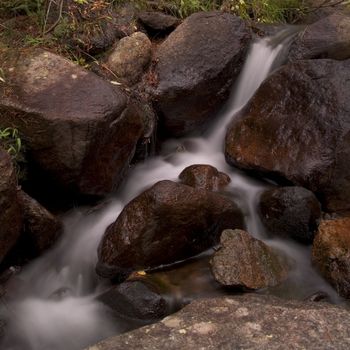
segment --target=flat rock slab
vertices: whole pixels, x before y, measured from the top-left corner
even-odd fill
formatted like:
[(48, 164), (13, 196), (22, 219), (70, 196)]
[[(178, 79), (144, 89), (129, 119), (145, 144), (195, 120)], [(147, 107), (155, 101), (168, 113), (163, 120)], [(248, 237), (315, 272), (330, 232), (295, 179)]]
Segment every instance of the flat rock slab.
[(119, 336), (112, 337), (86, 349), (89, 350), (114, 350), (143, 349), (147, 350), (218, 349), (226, 350), (237, 349), (312, 349), (350, 349), (350, 314), (348, 310), (330, 304), (295, 301), (289, 301), (269, 296), (248, 294), (241, 296), (196, 300), (176, 314), (166, 318), (160, 322)]

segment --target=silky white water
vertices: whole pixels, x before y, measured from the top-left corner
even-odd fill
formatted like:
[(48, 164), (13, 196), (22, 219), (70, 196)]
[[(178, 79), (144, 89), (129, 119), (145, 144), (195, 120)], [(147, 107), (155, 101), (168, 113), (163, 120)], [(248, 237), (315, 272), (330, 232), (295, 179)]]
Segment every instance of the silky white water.
[[(11, 300), (1, 307), (9, 320), (3, 349), (12, 350), (67, 350), (80, 349), (102, 338), (118, 332), (118, 324), (109, 318), (105, 307), (94, 299), (104, 288), (103, 282), (99, 281), (94, 271), (97, 260), (97, 246), (107, 226), (115, 220), (125, 204), (146, 188), (161, 180), (167, 179), (176, 180), (181, 171), (186, 167), (193, 164), (209, 164), (228, 174), (232, 181), (227, 190), (241, 207), (246, 217), (247, 231), (264, 240), (263, 230), (257, 216), (256, 205), (259, 194), (268, 185), (249, 178), (225, 163), (223, 145), (227, 125), (237, 112), (247, 103), (261, 83), (278, 63), (283, 55), (286, 39), (281, 37), (276, 39), (264, 39), (253, 44), (240, 77), (226, 106), (217, 118), (215, 123), (205, 137), (170, 140), (164, 145), (161, 155), (154, 157), (135, 167), (130, 173), (125, 183), (111, 202), (102, 209), (88, 212), (87, 208), (80, 208), (65, 217), (65, 234), (56, 247), (27, 267), (18, 278), (18, 285), (10, 290)], [(302, 247), (295, 243), (279, 240), (268, 240), (267, 243), (280, 249), (295, 262), (295, 267), (291, 274), (291, 282), (293, 293), (302, 297), (321, 289), (335, 298), (334, 292), (314, 271), (311, 266), (308, 247)], [(289, 295), (290, 288), (280, 292)]]

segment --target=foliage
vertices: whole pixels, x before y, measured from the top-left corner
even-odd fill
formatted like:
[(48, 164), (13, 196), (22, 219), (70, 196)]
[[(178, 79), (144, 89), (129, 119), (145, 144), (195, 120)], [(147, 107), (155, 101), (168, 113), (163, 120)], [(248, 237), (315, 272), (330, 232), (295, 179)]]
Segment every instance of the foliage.
[(44, 7), (45, 0), (1, 0), (0, 9), (1, 12), (12, 11), (10, 12), (20, 13), (24, 13), (27, 15), (29, 15), (43, 11)]
[(224, 6), (229, 8), (229, 10), (244, 19), (250, 19), (262, 23), (279, 23), (292, 22), (303, 14), (307, 7), (305, 0), (230, 0), (224, 1)]
[(0, 144), (10, 155), (13, 161), (16, 170), (17, 176), (19, 180), (23, 180), (26, 176), (24, 152), (24, 148), (18, 131), (16, 128), (6, 127), (8, 128), (0, 129)]

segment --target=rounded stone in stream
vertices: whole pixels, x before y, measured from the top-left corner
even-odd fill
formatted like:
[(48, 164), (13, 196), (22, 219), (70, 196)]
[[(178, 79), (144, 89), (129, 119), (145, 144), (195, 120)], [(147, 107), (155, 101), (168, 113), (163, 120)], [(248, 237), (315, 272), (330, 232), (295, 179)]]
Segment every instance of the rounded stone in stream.
[(167, 304), (165, 300), (158, 292), (154, 286), (141, 280), (127, 280), (119, 285), (108, 290), (97, 298), (110, 308), (118, 316), (139, 320), (155, 320), (160, 319), (167, 314)]
[(304, 243), (312, 243), (317, 226), (321, 216), (321, 206), (314, 194), (310, 191), (304, 188), (291, 186), (271, 189), (266, 191), (261, 195), (259, 205), (261, 219), (269, 234), (277, 236), (292, 238)]
[(324, 208), (330, 211), (345, 211), (350, 209), (350, 94), (350, 60), (340, 61), (325, 59), (300, 61), (282, 66), (264, 81), (248, 104), (237, 118), (234, 118), (228, 128), (225, 151), (226, 160), (233, 165), (276, 180), (288, 180), (296, 185), (304, 187), (317, 194)]
[(156, 59), (155, 73), (157, 77), (158, 84), (154, 91), (156, 108), (160, 116), (159, 121), (163, 131), (175, 136), (181, 136), (187, 133), (201, 130), (221, 107), (223, 103), (228, 97), (232, 85), (240, 71), (251, 37), (247, 24), (239, 18), (230, 14), (217, 11), (218, 12), (200, 12), (187, 17), (168, 37), (159, 47)]
[(222, 246), (214, 255), (210, 262), (212, 272), (216, 280), (221, 284), (228, 287), (241, 287), (249, 289), (258, 289), (268, 287), (276, 286), (286, 278), (288, 274), (288, 267), (281, 257), (271, 248), (261, 241), (256, 239), (246, 232), (241, 230), (226, 230), (222, 233), (220, 242)]
[(99, 245), (97, 272), (103, 277), (124, 277), (132, 271), (158, 267), (164, 264), (168, 264), (188, 258), (205, 250), (216, 244), (219, 240), (219, 236), (223, 229), (230, 228), (244, 228), (244, 220), (241, 211), (233, 201), (221, 195), (170, 181), (160, 181), (127, 204), (115, 222), (108, 227)]
[(208, 165), (198, 165), (192, 165), (186, 168), (180, 173), (179, 178), (182, 182), (187, 185), (192, 187), (199, 188), (211, 191), (217, 191), (224, 188), (231, 180), (229, 176), (224, 173), (218, 171), (215, 167)]
[(321, 222), (316, 236), (314, 240), (312, 252), (312, 261), (321, 273), (337, 291), (342, 297), (350, 298), (350, 217), (333, 220), (326, 220)]

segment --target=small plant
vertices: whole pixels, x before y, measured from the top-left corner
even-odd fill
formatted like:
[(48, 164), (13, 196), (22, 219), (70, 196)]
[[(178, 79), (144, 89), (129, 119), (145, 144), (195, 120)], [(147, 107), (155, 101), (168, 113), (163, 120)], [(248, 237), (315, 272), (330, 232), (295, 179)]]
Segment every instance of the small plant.
[(19, 181), (26, 179), (26, 167), (24, 153), (24, 149), (18, 130), (15, 128), (7, 127), (9, 128), (0, 129), (0, 145), (8, 152), (12, 159)]
[(4, 129), (0, 129), (0, 143), (9, 154), (15, 159), (19, 157), (22, 147), (22, 142), (17, 129), (8, 127)]

